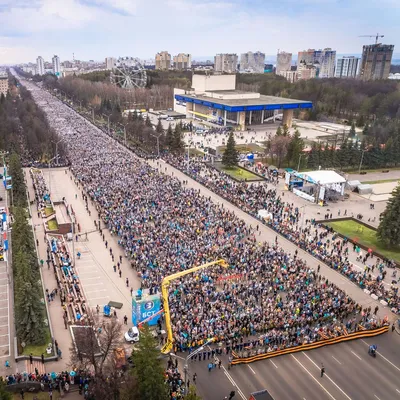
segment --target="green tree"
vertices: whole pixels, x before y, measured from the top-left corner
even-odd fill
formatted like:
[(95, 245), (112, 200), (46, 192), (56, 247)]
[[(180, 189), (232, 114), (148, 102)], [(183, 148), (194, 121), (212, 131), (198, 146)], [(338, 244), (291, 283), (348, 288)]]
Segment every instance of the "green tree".
[(156, 132), (159, 134), (163, 134), (164, 132), (164, 131), (161, 121), (162, 120), (158, 120), (158, 123), (156, 127)]
[(172, 146), (175, 151), (179, 151), (183, 149), (182, 131), (182, 127), (180, 124), (176, 124), (175, 129), (173, 135), (173, 144)]
[(10, 155), (8, 162), (9, 167), (8, 171), (8, 175), (12, 176), (13, 206), (20, 207), (27, 207), (26, 188), (22, 167), (19, 156), (15, 153)]
[(0, 400), (12, 400), (13, 398), (12, 394), (6, 390), (6, 385), (1, 379), (0, 381)]
[(168, 400), (169, 396), (163, 373), (164, 373), (163, 367), (159, 359), (160, 351), (156, 348), (157, 344), (147, 324), (145, 324), (140, 332), (140, 340), (136, 346), (137, 350), (133, 355), (134, 362), (136, 367), (133, 371), (133, 373), (137, 379), (138, 387), (138, 399), (155, 400)]
[(398, 185), (392, 193), (391, 197), (388, 201), (385, 211), (381, 214), (380, 218), (380, 222), (377, 233), (379, 239), (385, 243), (392, 246), (400, 246), (400, 185)]
[(174, 140), (174, 136), (173, 131), (170, 123), (169, 125), (166, 134), (166, 144), (170, 151), (171, 150), (173, 149)]
[(145, 121), (145, 125), (148, 127), (152, 128), (152, 124), (149, 116), (148, 113)]
[(237, 166), (239, 157), (238, 151), (237, 150), (233, 132), (230, 132), (225, 151), (224, 152), (222, 158), (222, 163), (225, 167), (230, 168)]
[(364, 136), (367, 136), (369, 132), (369, 123), (367, 122), (364, 127), (362, 133)]
[(287, 158), (289, 165), (293, 167), (293, 168), (297, 168), (298, 163), (299, 165), (300, 156), (302, 153), (304, 149), (304, 143), (303, 139), (301, 139), (299, 130), (295, 128), (295, 131), (293, 135), (289, 144)]
[(355, 126), (356, 128), (354, 121), (352, 121), (349, 133), (349, 135), (352, 139), (353, 138), (356, 136), (356, 131)]
[(288, 127), (285, 123), (283, 126), (283, 136), (290, 136), (290, 132)]
[(13, 261), (17, 271), (15, 286), (16, 291), (15, 296), (15, 311), (17, 335), (20, 340), (26, 343), (35, 345), (44, 344), (46, 339), (44, 333), (44, 320), (43, 305), (41, 301), (43, 294), (39, 282), (38, 274), (31, 268), (27, 254), (18, 249)]

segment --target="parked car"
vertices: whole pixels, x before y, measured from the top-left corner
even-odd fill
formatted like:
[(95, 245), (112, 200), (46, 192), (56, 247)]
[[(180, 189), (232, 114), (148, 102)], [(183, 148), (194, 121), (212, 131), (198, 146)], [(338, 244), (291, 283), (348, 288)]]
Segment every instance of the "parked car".
[(125, 333), (124, 337), (126, 341), (132, 344), (139, 341), (139, 331), (137, 327), (136, 326), (133, 326)]

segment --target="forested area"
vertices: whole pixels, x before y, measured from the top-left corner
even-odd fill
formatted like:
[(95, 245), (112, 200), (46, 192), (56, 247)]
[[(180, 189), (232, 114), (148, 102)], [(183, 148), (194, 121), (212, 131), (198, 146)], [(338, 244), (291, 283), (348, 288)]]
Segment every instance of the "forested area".
[[(45, 115), (33, 100), (30, 92), (21, 86), (16, 90), (6, 96), (1, 95), (0, 100), (0, 148), (11, 153), (15, 152), (19, 154), (24, 165), (27, 165), (33, 162), (40, 163), (44, 163), (55, 155), (57, 136), (53, 130), (48, 125)], [(64, 152), (62, 145), (58, 145), (58, 151), (60, 156), (58, 160), (63, 160)]]

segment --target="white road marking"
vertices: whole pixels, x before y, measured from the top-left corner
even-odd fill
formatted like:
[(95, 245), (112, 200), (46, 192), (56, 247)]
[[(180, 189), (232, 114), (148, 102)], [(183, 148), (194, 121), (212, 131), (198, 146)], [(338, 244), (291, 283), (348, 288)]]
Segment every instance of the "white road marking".
[(247, 365), (250, 370), (251, 370), (254, 375), (257, 373), (252, 369), (250, 365)]
[(293, 354), (291, 354), (292, 358), (296, 359), (295, 360), (308, 374), (325, 392), (334, 400), (336, 400), (334, 396), (311, 374), (310, 370), (309, 372), (306, 367), (298, 360), (297, 359)]
[(400, 393), (400, 390), (398, 389), (395, 390), (399, 393)]
[(333, 356), (332, 357), (333, 359), (341, 365), (341, 362), (338, 360)]
[[(351, 400), (351, 398), (335, 383), (325, 372), (324, 376), (326, 376), (343, 394), (347, 399)], [(306, 356), (316, 367), (318, 369), (320, 369), (320, 367), (304, 352), (301, 353)]]
[(270, 360), (272, 364), (273, 364), (276, 369), (278, 369), (278, 366), (271, 360)]
[(243, 400), (247, 400), (247, 399), (239, 388), (235, 381), (233, 379), (230, 375), (226, 370), (225, 367), (222, 366), (223, 369), (225, 374), (232, 384), (234, 386), (235, 386), (239, 394), (242, 398)]
[(362, 360), (361, 357), (360, 357), (355, 353), (352, 351), (351, 352), (352, 354), (356, 356), (359, 360)]
[[(398, 367), (385, 357), (379, 352), (377, 351), (375, 352), (378, 354), (385, 360), (400, 372), (400, 368)], [(362, 339), (361, 338), (362, 342), (363, 342), (369, 346), (367, 342), (366, 342)]]
[(381, 400), (378, 396), (374, 394), (375, 398), (379, 400)]

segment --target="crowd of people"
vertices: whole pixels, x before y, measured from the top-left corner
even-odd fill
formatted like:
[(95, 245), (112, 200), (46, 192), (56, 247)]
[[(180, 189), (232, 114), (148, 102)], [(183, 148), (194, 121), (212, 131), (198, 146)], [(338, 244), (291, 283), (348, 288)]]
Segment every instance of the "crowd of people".
[[(228, 273), (217, 268), (192, 275), (172, 283), (170, 292), (171, 314), (176, 346), (182, 350), (211, 336), (221, 339), (234, 339), (274, 329), (285, 336), (290, 328), (302, 329), (307, 326), (322, 326), (327, 320), (351, 318), (360, 308), (342, 291), (331, 283), (324, 280), (295, 255), (288, 254), (276, 244), (258, 243), (255, 233), (231, 212), (201, 195), (199, 191), (186, 187), (179, 180), (151, 167), (74, 112), (44, 92), (38, 91), (33, 96), (46, 97), (48, 106), (44, 107), (51, 125), (66, 142), (72, 171), (90, 197), (96, 204), (100, 215), (125, 251), (142, 280), (142, 287), (159, 291), (162, 278), (167, 275), (220, 258), (225, 258), (230, 265)], [(248, 186), (234, 182), (212, 170), (205, 171), (202, 163), (191, 164), (191, 170), (197, 167), (204, 184), (219, 194), (228, 194), (228, 199), (246, 211), (252, 213), (274, 203), (273, 215), (275, 219), (287, 214), (294, 224), (298, 219), (298, 209), (290, 209), (276, 197), (276, 188), (267, 190), (263, 185)], [(241, 276), (240, 283), (229, 278)]]
[[(266, 223), (277, 232), (293, 242), (301, 248), (307, 251), (354, 282), (362, 289), (366, 289), (388, 304), (394, 313), (400, 313), (400, 298), (397, 285), (394, 280), (391, 285), (386, 285), (383, 281), (386, 274), (385, 268), (394, 265), (390, 260), (373, 259), (371, 254), (367, 253), (363, 259), (365, 266), (364, 270), (360, 270), (354, 267), (348, 256), (352, 245), (348, 241), (337, 236), (333, 230), (324, 228), (313, 220), (306, 220), (304, 226), (301, 222), (301, 210), (292, 203), (284, 201), (283, 197), (279, 196), (275, 185), (255, 183), (237, 182), (228, 175), (201, 161), (191, 161), (188, 170), (187, 163), (184, 157), (172, 157), (168, 157), (168, 162), (211, 190), (246, 212)], [(258, 210), (267, 210), (271, 217), (268, 221), (259, 217)], [(359, 247), (353, 246), (353, 251), (359, 251)], [(268, 178), (271, 174), (274, 180), (272, 172), (267, 173)], [(377, 274), (373, 275), (375, 269)]]

